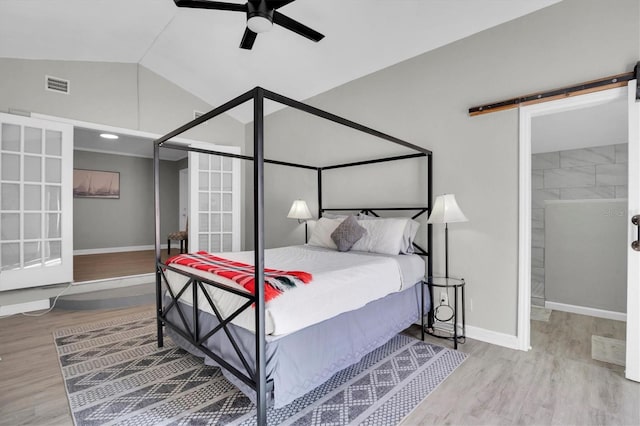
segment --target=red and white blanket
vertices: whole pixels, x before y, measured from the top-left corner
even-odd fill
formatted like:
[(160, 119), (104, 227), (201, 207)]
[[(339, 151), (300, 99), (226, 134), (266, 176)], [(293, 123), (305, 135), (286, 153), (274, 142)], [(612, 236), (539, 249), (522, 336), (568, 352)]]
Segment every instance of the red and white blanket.
[[(172, 257), (167, 260), (167, 264), (175, 264), (182, 265), (204, 271), (232, 280), (253, 294), (255, 294), (255, 269), (253, 265), (246, 264), (217, 256), (204, 251), (200, 251), (192, 254), (182, 254)], [(312, 279), (312, 274), (301, 271), (287, 271), (264, 268), (265, 286), (265, 301), (269, 301), (280, 295), (283, 292), (296, 287), (301, 283), (308, 284)]]

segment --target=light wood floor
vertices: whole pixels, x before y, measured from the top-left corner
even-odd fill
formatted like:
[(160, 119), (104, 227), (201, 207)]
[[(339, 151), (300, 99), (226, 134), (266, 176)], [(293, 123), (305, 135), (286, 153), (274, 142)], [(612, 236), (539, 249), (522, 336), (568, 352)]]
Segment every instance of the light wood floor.
[[(80, 282), (150, 273), (154, 273), (155, 254), (154, 250), (139, 251), (112, 253), (85, 255), (74, 255), (74, 272), (73, 274), (74, 282)], [(167, 256), (166, 250), (162, 250), (161, 258), (166, 260)], [(179, 250), (175, 249), (171, 252), (175, 255), (179, 253)]]
[[(457, 349), (469, 354), (467, 360), (405, 420), (404, 425), (421, 425), (442, 424), (467, 425), (640, 425), (640, 384), (625, 379), (623, 367), (591, 359), (591, 335), (596, 335), (625, 340), (625, 323), (569, 313), (553, 311), (549, 322), (531, 321), (531, 344), (533, 349), (528, 352), (511, 350), (469, 339)], [(418, 328), (411, 332), (418, 338)], [(431, 339), (437, 344), (439, 339)]]
[[(560, 425), (640, 425), (640, 384), (625, 380), (621, 367), (592, 360), (590, 356), (591, 334), (617, 338), (624, 338), (624, 323), (555, 311), (549, 323), (532, 321), (532, 350), (528, 352), (516, 351), (469, 339), (459, 349), (469, 354), (468, 359), (444, 382), (404, 421), (405, 425), (451, 424), (462, 425), (501, 424)], [(72, 425), (52, 335), (52, 330), (84, 322), (98, 321), (144, 311), (153, 312), (153, 305), (118, 310), (72, 312), (56, 310), (42, 317), (13, 316), (0, 321), (0, 425)], [(447, 341), (431, 338), (435, 344), (447, 345)], [(418, 336), (419, 328), (411, 328), (408, 332)]]

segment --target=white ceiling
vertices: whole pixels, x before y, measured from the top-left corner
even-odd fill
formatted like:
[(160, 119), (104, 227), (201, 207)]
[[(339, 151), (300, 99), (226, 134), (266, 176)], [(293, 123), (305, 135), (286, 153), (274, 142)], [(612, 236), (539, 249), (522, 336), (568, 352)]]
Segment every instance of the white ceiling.
[[(235, 12), (178, 8), (169, 0), (0, 0), (0, 57), (138, 63), (216, 106), (258, 85), (299, 100), (303, 100), (360, 77), (557, 2), (553, 0), (299, 0), (280, 9), (282, 13), (324, 34), (325, 38), (317, 44), (276, 25), (271, 32), (259, 35), (251, 52), (238, 48), (245, 26), (245, 15)], [(250, 105), (229, 112), (243, 123), (251, 120)], [(228, 0), (235, 3), (245, 3), (240, 0)]]

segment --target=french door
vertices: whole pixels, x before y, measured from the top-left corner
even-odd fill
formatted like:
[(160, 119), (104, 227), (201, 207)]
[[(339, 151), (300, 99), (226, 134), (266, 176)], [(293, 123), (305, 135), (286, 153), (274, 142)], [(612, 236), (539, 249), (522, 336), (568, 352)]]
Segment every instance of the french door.
[[(200, 250), (211, 252), (218, 252), (239, 251), (241, 247), (241, 198), (240, 160), (228, 157), (193, 152), (189, 152), (189, 251), (194, 252)], [(209, 144), (198, 144), (199, 148), (239, 154), (241, 148), (229, 146), (220, 146)]]
[(12, 289), (31, 287), (72, 281), (73, 275), (72, 174), (73, 162), (73, 129), (71, 125), (9, 114), (0, 114), (0, 291)]

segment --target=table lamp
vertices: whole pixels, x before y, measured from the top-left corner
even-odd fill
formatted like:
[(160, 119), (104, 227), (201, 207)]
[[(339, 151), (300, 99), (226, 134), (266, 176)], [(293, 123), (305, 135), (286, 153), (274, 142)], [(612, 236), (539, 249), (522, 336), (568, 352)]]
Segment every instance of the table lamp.
[(312, 218), (310, 211), (305, 201), (300, 199), (296, 199), (293, 203), (289, 212), (287, 218), (297, 219), (299, 224), (304, 222), (305, 226), (305, 244), (307, 241), (307, 220)]

